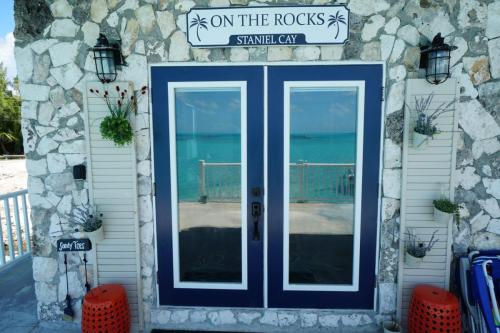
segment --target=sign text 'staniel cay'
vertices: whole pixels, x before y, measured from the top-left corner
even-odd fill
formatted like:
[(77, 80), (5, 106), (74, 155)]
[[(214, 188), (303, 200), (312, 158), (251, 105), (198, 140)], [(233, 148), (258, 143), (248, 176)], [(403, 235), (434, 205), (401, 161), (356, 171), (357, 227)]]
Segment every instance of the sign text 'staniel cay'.
[(188, 42), (194, 47), (241, 46), (274, 45), (338, 44), (342, 44), (347, 41), (349, 33), (349, 11), (345, 6), (339, 5), (331, 6), (285, 6), (210, 8), (193, 8), (187, 15), (187, 28)]

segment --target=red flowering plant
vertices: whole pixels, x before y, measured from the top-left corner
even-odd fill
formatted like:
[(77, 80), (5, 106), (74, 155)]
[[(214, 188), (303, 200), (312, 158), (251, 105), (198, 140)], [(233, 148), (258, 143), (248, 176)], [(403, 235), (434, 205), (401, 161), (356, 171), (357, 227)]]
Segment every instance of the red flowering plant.
[[(103, 119), (100, 125), (100, 132), (103, 138), (111, 140), (118, 146), (122, 146), (131, 143), (133, 139), (133, 131), (130, 122), (130, 114), (137, 112), (137, 100), (136, 93), (130, 92), (126, 89), (122, 90), (118, 85), (115, 86), (116, 96), (111, 96), (108, 90), (101, 92), (97, 89), (90, 89), (91, 93), (104, 99), (109, 110), (110, 114)], [(147, 87), (143, 86), (139, 92), (139, 97), (145, 94)]]

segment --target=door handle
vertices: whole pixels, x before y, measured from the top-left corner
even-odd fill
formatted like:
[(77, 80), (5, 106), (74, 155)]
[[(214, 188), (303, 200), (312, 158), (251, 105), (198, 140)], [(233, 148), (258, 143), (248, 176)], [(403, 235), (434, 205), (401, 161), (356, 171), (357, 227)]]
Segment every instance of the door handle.
[(252, 202), (252, 216), (255, 217), (260, 217), (262, 213), (261, 210), (261, 203), (259, 202)]
[(262, 206), (260, 202), (252, 202), (251, 207), (251, 214), (253, 218), (254, 223), (253, 232), (253, 238), (251, 238), (255, 241), (259, 241), (260, 239), (259, 222), (259, 218), (262, 214)]

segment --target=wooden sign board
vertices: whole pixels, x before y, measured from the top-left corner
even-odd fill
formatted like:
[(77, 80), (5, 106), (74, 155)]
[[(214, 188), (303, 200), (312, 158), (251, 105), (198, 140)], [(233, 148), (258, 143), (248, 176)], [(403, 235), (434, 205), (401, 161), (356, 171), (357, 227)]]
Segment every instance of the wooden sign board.
[(347, 42), (349, 35), (349, 9), (343, 5), (316, 6), (312, 5), (304, 5), (300, 6), (263, 6), (212, 8), (193, 8), (187, 14), (186, 26), (188, 43), (193, 47), (228, 47), (270, 45), (306, 45), (343, 44)]
[(91, 241), (87, 238), (83, 238), (85, 239), (61, 239), (57, 241), (57, 251), (60, 252), (65, 252), (84, 251), (88, 251), (92, 249), (92, 246)]

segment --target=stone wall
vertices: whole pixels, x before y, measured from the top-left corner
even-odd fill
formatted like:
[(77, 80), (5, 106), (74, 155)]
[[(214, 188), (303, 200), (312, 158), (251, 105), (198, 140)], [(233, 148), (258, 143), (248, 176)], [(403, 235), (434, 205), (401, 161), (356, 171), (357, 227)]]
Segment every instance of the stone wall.
[[(39, 316), (42, 320), (61, 320), (65, 291), (64, 266), (54, 247), (58, 237), (79, 236), (69, 216), (75, 207), (88, 201), (87, 182), (73, 180), (70, 167), (86, 162), (83, 114), (83, 95), (86, 81), (96, 80), (93, 59), (89, 51), (100, 31), (110, 38), (120, 38), (128, 66), (121, 71), (118, 79), (133, 81), (137, 89), (147, 83), (147, 63), (186, 61), (207, 62), (383, 60), (387, 65), (383, 185), (380, 254), (378, 313), (389, 315), (395, 312), (396, 281), (398, 257), (403, 109), (406, 77), (418, 77), (419, 45), (427, 44), (438, 32), (459, 49), (452, 53), (452, 76), (458, 79), (460, 95), (457, 106), (461, 136), (457, 161), (456, 199), (463, 204), (461, 223), (454, 230), (454, 249), (461, 252), (472, 246), (480, 248), (500, 246), (500, 142), (500, 24), (500, 2), (491, 0), (357, 0), (346, 1), (308, 0), (303, 1), (243, 0), (16, 0), (16, 54), (22, 99), (22, 125), (29, 177), (29, 189), (34, 229), (34, 274)], [(350, 42), (344, 46), (313, 46), (192, 49), (187, 45), (185, 32), (185, 13), (194, 6), (266, 5), (273, 4), (324, 4), (345, 2), (351, 11)], [(369, 324), (377, 320), (374, 314), (335, 314), (257, 310), (253, 312), (202, 310), (157, 310), (154, 258), (150, 139), (148, 101), (146, 97), (140, 104), (136, 123), (136, 137), (140, 216), (141, 264), (143, 283), (144, 316), (147, 322), (170, 327), (201, 323), (212, 325), (264, 325), (260, 329), (285, 327), (284, 322), (304, 329)], [(80, 256), (72, 255), (69, 262), (70, 292), (77, 309), (83, 294), (82, 262)]]

